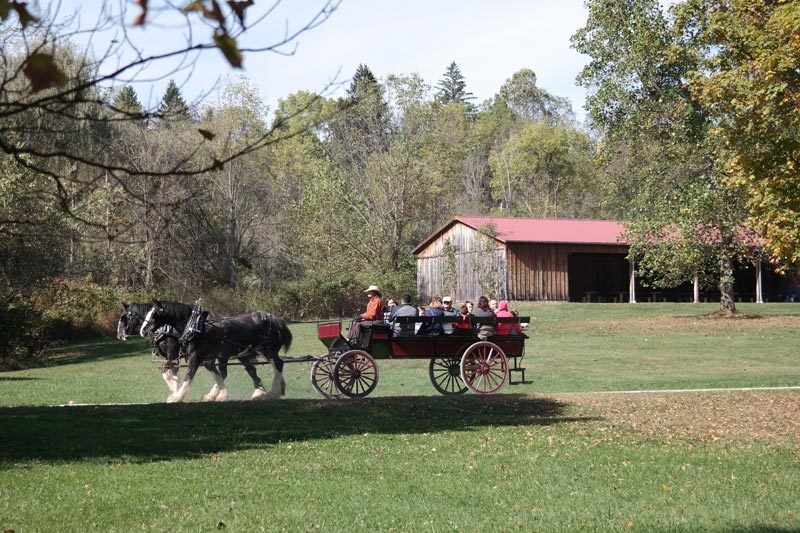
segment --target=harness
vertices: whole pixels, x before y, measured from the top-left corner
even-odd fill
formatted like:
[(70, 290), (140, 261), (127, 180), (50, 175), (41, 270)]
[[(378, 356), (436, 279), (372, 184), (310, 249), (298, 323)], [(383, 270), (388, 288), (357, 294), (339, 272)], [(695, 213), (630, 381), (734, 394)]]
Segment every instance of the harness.
[[(169, 325), (164, 325), (153, 332), (150, 339), (151, 353), (151, 357), (155, 360), (156, 356), (166, 357), (166, 355), (162, 355), (158, 348), (159, 344), (168, 338), (173, 338), (178, 340), (179, 336), (176, 329)], [(177, 373), (179, 366), (179, 358), (185, 355), (179, 350), (178, 359), (171, 361), (168, 360), (160, 366), (160, 370), (163, 372), (168, 370), (174, 373)]]
[(238, 342), (235, 338), (231, 338), (229, 324), (233, 321), (229, 318), (224, 318), (220, 320), (208, 320), (208, 311), (204, 310), (198, 301), (193, 306), (192, 315), (183, 334), (179, 337), (180, 349), (180, 355), (185, 358), (185, 349), (190, 342), (207, 333), (209, 324), (221, 328), (222, 334), (218, 344), (232, 344), (242, 351), (233, 357), (240, 357), (253, 352), (255, 348), (261, 344), (266, 346), (273, 334), (272, 314), (262, 311), (256, 312), (262, 330), (259, 336), (261, 342), (254, 344)]
[(177, 340), (179, 337), (177, 330), (173, 327), (167, 324), (154, 331), (151, 337), (150, 345), (153, 350), (156, 350), (158, 345), (167, 338), (173, 338)]

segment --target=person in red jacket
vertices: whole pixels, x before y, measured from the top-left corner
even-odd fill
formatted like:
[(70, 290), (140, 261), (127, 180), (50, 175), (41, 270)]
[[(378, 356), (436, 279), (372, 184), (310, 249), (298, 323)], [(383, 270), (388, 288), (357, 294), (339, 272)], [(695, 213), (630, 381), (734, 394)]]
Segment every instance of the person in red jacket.
[[(517, 334), (522, 334), (522, 331), (518, 323), (498, 323), (496, 326), (496, 331), (497, 335), (508, 335), (513, 332)], [(505, 300), (501, 300), (497, 305), (497, 310), (495, 314), (496, 318), (506, 318), (515, 316), (512, 312), (508, 310), (508, 302)]]
[(471, 334), (472, 326), (469, 319), (470, 314), (466, 303), (460, 307), (459, 314), (459, 320), (453, 324), (453, 333), (460, 334)]
[(383, 323), (383, 311), (384, 305), (382, 301), (382, 294), (381, 289), (377, 286), (371, 285), (364, 291), (370, 299), (365, 312), (357, 315), (354, 318), (348, 334), (348, 337), (351, 342), (355, 341), (357, 343), (359, 340), (361, 331), (364, 326), (369, 326), (375, 323)]

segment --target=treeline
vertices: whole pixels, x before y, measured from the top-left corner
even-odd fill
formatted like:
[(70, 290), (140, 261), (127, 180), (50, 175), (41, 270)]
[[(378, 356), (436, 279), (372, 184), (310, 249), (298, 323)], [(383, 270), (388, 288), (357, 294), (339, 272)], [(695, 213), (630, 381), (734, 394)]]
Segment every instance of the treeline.
[[(52, 169), (61, 181), (5, 158), (0, 179), (3, 226), (0, 238), (4, 300), (17, 294), (28, 300), (32, 290), (57, 280), (81, 280), (132, 298), (159, 295), (189, 301), (202, 296), (208, 305), (224, 313), (259, 307), (290, 318), (348, 315), (357, 307), (361, 288), (378, 283), (389, 293), (415, 292), (415, 268), (411, 248), (453, 215), (476, 215), (602, 217), (612, 214), (607, 208), (608, 189), (593, 169), (594, 139), (575, 123), (569, 103), (537, 86), (535, 73), (527, 69), (513, 74), (492, 99), (477, 106), (456, 63), (452, 63), (434, 87), (416, 75), (391, 75), (379, 81), (365, 64), (358, 68), (343, 98), (327, 98), (304, 92), (288, 95), (272, 111), (266, 108), (257, 89), (244, 77), (228, 80), (215, 101), (189, 106), (175, 83), (170, 82), (156, 116), (147, 115), (131, 86), (101, 96), (105, 106), (71, 138), (43, 135), (49, 126), (40, 123), (29, 139), (47, 153), (66, 142), (106, 151), (107, 169), (85, 168), (71, 161), (69, 169)], [(188, 156), (216, 169), (202, 174), (184, 174)], [(148, 169), (143, 174), (114, 172), (117, 167)], [(46, 163), (59, 166), (57, 157)]]

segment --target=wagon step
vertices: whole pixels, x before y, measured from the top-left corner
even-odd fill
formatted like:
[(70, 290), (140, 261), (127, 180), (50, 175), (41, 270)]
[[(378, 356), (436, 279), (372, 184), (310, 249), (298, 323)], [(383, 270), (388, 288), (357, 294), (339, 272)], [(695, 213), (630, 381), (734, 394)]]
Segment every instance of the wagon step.
[[(532, 384), (534, 381), (526, 381), (525, 376), (525, 367), (518, 367), (509, 368), (509, 379), (508, 384), (511, 385)], [(518, 373), (521, 379), (514, 381), (514, 373)]]

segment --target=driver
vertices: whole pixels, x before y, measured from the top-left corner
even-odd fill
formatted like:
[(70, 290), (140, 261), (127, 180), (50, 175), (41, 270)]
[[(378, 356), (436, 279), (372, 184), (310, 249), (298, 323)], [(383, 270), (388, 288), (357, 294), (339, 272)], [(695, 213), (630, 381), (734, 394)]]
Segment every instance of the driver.
[(383, 310), (382, 293), (380, 288), (375, 285), (371, 285), (364, 291), (370, 299), (365, 312), (354, 317), (352, 324), (348, 333), (348, 337), (351, 342), (358, 342), (362, 328), (377, 323), (383, 323)]

